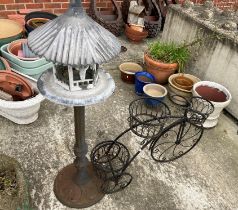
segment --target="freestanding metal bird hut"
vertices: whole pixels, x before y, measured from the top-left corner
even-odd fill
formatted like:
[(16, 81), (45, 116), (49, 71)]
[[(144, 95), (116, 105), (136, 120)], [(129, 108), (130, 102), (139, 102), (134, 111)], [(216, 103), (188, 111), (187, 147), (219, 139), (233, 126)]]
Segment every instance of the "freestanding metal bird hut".
[(121, 46), (116, 37), (89, 17), (84, 11), (81, 4), (81, 0), (71, 0), (69, 8), (66, 13), (48, 22), (30, 33), (28, 39), (28, 44), (30, 48), (35, 54), (55, 63), (54, 69), (50, 69), (42, 74), (37, 83), (39, 91), (48, 99), (56, 103), (68, 106), (74, 106), (75, 128), (75, 136), (76, 140), (74, 148), (75, 158), (74, 163), (67, 166), (62, 169), (57, 176), (54, 183), (54, 191), (57, 198), (65, 205), (74, 208), (85, 208), (94, 204), (103, 198), (104, 194), (101, 189), (101, 180), (96, 176), (91, 163), (86, 157), (87, 151), (87, 145), (85, 139), (85, 106), (103, 101), (113, 93), (115, 86), (114, 82), (110, 75), (98, 66), (101, 64), (108, 61), (116, 56), (120, 53)]

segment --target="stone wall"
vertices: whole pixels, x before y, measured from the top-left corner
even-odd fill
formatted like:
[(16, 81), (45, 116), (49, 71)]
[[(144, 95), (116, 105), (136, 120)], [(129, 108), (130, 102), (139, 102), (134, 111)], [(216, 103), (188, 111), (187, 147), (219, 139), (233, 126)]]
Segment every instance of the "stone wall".
[[(0, 16), (5, 17), (10, 14), (16, 14), (20, 9), (41, 10), (48, 11), (52, 13), (59, 14), (61, 14), (67, 9), (69, 0), (0, 0)], [(232, 8), (236, 4), (237, 0), (214, 0), (215, 5), (221, 8)], [(101, 10), (111, 10), (112, 8), (112, 4), (110, 0), (97, 0), (97, 5), (100, 11)], [(90, 0), (82, 0), (85, 9), (89, 8)], [(201, 3), (205, 0), (193, 0), (194, 3)], [(123, 1), (121, 0), (116, 0), (119, 4)], [(181, 4), (185, 0), (179, 0)]]
[[(214, 17), (210, 19), (204, 17), (212, 11), (201, 7), (196, 9), (186, 9), (178, 5), (173, 5), (168, 12), (164, 29), (162, 36), (162, 41), (168, 41), (181, 42), (185, 40), (188, 42), (194, 40), (197, 35), (206, 36), (213, 34), (217, 34), (221, 39), (210, 39), (200, 46), (198, 46), (192, 50), (193, 58), (190, 62), (187, 68), (187, 73), (191, 73), (199, 77), (200, 79), (205, 80), (213, 81), (221, 84), (228, 88), (231, 93), (233, 98), (231, 103), (227, 109), (230, 113), (238, 119), (238, 87), (237, 83), (238, 79), (238, 33), (237, 29), (238, 17), (234, 14), (228, 13), (215, 9)], [(205, 11), (207, 11), (207, 13), (200, 14)]]

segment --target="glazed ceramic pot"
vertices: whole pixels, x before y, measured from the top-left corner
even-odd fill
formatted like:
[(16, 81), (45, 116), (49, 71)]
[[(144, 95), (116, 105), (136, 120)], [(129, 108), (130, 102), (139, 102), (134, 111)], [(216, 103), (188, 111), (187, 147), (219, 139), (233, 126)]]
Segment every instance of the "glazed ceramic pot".
[(155, 81), (155, 79), (153, 75), (147, 72), (141, 71), (143, 72), (137, 72), (135, 75), (135, 93), (140, 96), (144, 94), (143, 87), (147, 84), (154, 83)]
[(204, 122), (203, 126), (206, 128), (211, 128), (217, 125), (219, 118), (220, 115), (223, 109), (229, 105), (232, 99), (232, 97), (230, 93), (225, 87), (220, 84), (214, 82), (208, 81), (203, 81), (196, 83), (193, 87), (193, 88), (192, 92), (194, 96), (199, 96), (204, 98), (210, 101), (214, 106), (214, 110), (212, 114), (211, 113), (205, 122)]
[(193, 80), (192, 80), (189, 78), (185, 76), (183, 75), (185, 74), (181, 74), (181, 77), (179, 74), (178, 76), (173, 78), (172, 81), (173, 84), (177, 87), (181, 89), (187, 90), (191, 90), (193, 86)]
[(148, 32), (145, 30), (142, 31), (142, 32), (135, 30), (133, 30), (130, 26), (126, 25), (125, 33), (127, 37), (130, 41), (136, 42), (140, 42), (145, 39), (148, 35)]
[(17, 22), (12, 20), (6, 19), (0, 19), (0, 48), (3, 45), (11, 42), (22, 37), (23, 30), (23, 26), (21, 25)]
[[(161, 85), (157, 84), (153, 84), (154, 83), (150, 84), (146, 84), (143, 88), (144, 94), (149, 97), (151, 98), (145, 99), (145, 101), (146, 103), (153, 106), (153, 105), (157, 105), (161, 102), (159, 101), (163, 101), (163, 100), (167, 94), (167, 89)], [(157, 99), (158, 100), (153, 100), (153, 99)]]
[(134, 84), (135, 82), (135, 73), (142, 71), (143, 71), (143, 69), (139, 64), (131, 62), (124, 62), (126, 63), (122, 63), (119, 67), (119, 68), (121, 72), (121, 79), (125, 82), (130, 84)]
[[(168, 88), (169, 90), (169, 96), (170, 100), (176, 104), (181, 105), (185, 105), (186, 103), (185, 99), (186, 100), (189, 100), (192, 96), (192, 90), (188, 90), (184, 89), (181, 88), (176, 86), (173, 82), (174, 78), (179, 77), (181, 76), (182, 74), (178, 73), (179, 74), (174, 74), (170, 76), (168, 80), (169, 84)], [(200, 81), (200, 79), (192, 75), (188, 74), (183, 74), (184, 78), (185, 77), (188, 78), (193, 81), (193, 84), (195, 84)]]
[(178, 68), (178, 64), (176, 63), (164, 63), (160, 61), (152, 59), (148, 54), (149, 53), (144, 53), (144, 59), (146, 66), (147, 72), (153, 74), (156, 79), (156, 82), (160, 84), (166, 84), (168, 83), (168, 79), (170, 75), (174, 74), (175, 72)]
[(38, 18), (37, 19), (41, 18), (44, 19), (51, 20), (57, 17), (57, 15), (51, 13), (40, 11), (34, 11), (36, 12), (31, 12), (26, 15), (25, 18), (25, 27), (27, 32), (29, 33), (35, 29), (35, 27), (31, 25), (29, 25), (29, 20), (34, 19)]
[(33, 29), (34, 29), (48, 22), (50, 20), (46, 18), (33, 18), (27, 21), (27, 25), (31, 26)]
[[(10, 54), (17, 57), (22, 60), (28, 61), (32, 61), (37, 60), (40, 58), (35, 56), (33, 57), (27, 57), (26, 58), (27, 54), (32, 54), (32, 53), (28, 47), (27, 44), (27, 39), (18, 39), (20, 40), (16, 40), (12, 42), (8, 45), (7, 50)], [(19, 53), (20, 52), (22, 53)]]

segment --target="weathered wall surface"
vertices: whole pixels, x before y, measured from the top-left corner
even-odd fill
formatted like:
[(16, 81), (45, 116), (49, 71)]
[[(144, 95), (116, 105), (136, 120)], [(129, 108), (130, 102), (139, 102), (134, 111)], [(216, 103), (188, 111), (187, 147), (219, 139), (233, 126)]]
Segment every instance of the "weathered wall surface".
[[(0, 16), (6, 17), (8, 15), (12, 14), (16, 14), (18, 10), (22, 9), (41, 10), (42, 10), (57, 14), (62, 14), (68, 8), (68, 4), (69, 0), (0, 0)], [(224, 9), (228, 8), (232, 8), (237, 4), (237, 0), (214, 0), (214, 4), (218, 7)], [(97, 0), (97, 5), (99, 10), (111, 10), (112, 8), (112, 2), (109, 0)], [(82, 0), (85, 9), (89, 8), (90, 0)], [(205, 1), (203, 0), (191, 0), (195, 3), (202, 3)], [(116, 0), (119, 4), (123, 1), (121, 0)], [(184, 0), (179, 0), (180, 4), (184, 2)]]
[(238, 119), (238, 48), (238, 33), (236, 32), (225, 31), (225, 30), (218, 28), (211, 24), (208, 24), (208, 21), (197, 18), (198, 17), (190, 12), (186, 12), (179, 6), (174, 6), (170, 8), (168, 13), (164, 29), (162, 36), (162, 40), (166, 41), (170, 41), (181, 42), (185, 40), (189, 42), (190, 41), (194, 40), (199, 31), (203, 30), (203, 35), (214, 34), (214, 32), (220, 36), (218, 37), (224, 36), (225, 38), (221, 40), (214, 39), (207, 41), (203, 45), (195, 47), (192, 51), (193, 57), (190, 62), (186, 71), (195, 75), (196, 75), (203, 80), (207, 80), (214, 81), (223, 85), (228, 88), (232, 95), (233, 99), (227, 110)]

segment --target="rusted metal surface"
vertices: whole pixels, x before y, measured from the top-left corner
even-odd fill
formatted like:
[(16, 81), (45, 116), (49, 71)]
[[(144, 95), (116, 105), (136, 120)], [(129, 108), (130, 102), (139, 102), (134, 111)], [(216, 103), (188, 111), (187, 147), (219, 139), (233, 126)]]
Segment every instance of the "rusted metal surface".
[(116, 37), (111, 33), (93, 20), (86, 14), (81, 5), (81, 0), (80, 4), (72, 3), (66, 13), (48, 22), (30, 33), (28, 39), (28, 45), (33, 52), (39, 56), (44, 57), (52, 62), (66, 65), (77, 66), (91, 64), (100, 64), (108, 61), (116, 56), (120, 53), (121, 46)]
[(100, 179), (95, 176), (93, 169), (91, 164), (90, 163), (86, 169), (89, 176), (90, 181), (86, 182), (80, 186), (76, 184), (75, 179), (76, 176), (77, 178), (77, 169), (74, 164), (71, 164), (62, 169), (57, 176), (54, 183), (54, 192), (58, 200), (63, 204), (69, 207), (74, 208), (86, 208), (95, 204), (101, 200), (104, 196), (100, 189), (102, 184)]
[(54, 187), (54, 191), (56, 196), (60, 202), (69, 207), (80, 208), (85, 208), (90, 206), (96, 203), (103, 198), (104, 195), (101, 190), (102, 181), (95, 176), (92, 166), (89, 162), (86, 156), (88, 150), (87, 145), (85, 139), (85, 106), (80, 106), (78, 107), (74, 107), (75, 131), (75, 138), (74, 153), (76, 157), (74, 164), (69, 165), (62, 169), (57, 176), (55, 180)]
[(112, 33), (116, 36), (117, 36), (121, 35), (123, 24), (122, 16), (121, 11), (119, 6), (115, 0), (111, 0), (115, 10), (112, 14), (104, 14), (104, 11), (100, 11), (100, 13), (97, 9), (96, 2), (96, 0), (91, 0), (91, 2), (89, 10), (89, 14), (94, 20)]

